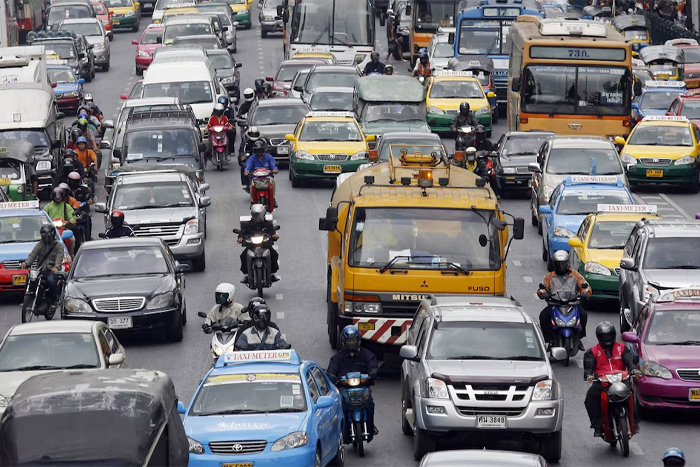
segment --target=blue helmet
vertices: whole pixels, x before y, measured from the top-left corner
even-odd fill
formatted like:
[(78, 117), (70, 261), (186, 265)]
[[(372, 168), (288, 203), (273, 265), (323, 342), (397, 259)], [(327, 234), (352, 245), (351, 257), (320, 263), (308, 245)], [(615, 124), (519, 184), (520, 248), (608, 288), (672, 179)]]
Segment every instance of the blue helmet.
[(81, 112), (78, 116), (78, 118), (83, 118), (88, 119), (88, 114), (84, 112)]
[(227, 107), (229, 104), (229, 100), (226, 96), (222, 96), (220, 97), (219, 97), (217, 102), (221, 104), (225, 107)]
[(341, 344), (342, 348), (350, 352), (354, 352), (358, 351), (360, 346), (361, 336), (359, 330), (355, 326), (349, 325), (342, 329), (341, 336)]
[(76, 144), (85, 143), (87, 144), (87, 139), (83, 136), (82, 136), (77, 139)]
[(663, 458), (664, 466), (685, 466), (685, 457), (683, 451), (676, 447), (672, 447), (667, 449), (665, 453)]

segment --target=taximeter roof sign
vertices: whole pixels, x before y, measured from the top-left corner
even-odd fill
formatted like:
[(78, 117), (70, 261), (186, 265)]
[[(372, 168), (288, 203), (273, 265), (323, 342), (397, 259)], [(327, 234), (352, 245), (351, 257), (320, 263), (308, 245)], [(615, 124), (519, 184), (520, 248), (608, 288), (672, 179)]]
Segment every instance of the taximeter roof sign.
[(28, 209), (30, 208), (35, 209), (39, 209), (40, 205), (38, 200), (32, 200), (30, 201), (6, 202), (0, 203), (0, 210), (23, 209)]
[(634, 204), (626, 205), (602, 204), (597, 204), (597, 212), (614, 213), (657, 213), (657, 205), (632, 205)]
[(686, 301), (700, 301), (700, 288), (683, 288), (664, 292), (657, 300), (657, 302), (672, 302), (681, 300)]
[(617, 176), (588, 176), (579, 175), (575, 176), (570, 176), (571, 184), (590, 184), (594, 183), (605, 184), (617, 184), (618, 180)]
[(227, 364), (250, 363), (273, 362), (291, 362), (293, 353), (293, 350), (274, 350), (272, 351), (250, 351), (232, 352), (224, 354), (224, 363)]

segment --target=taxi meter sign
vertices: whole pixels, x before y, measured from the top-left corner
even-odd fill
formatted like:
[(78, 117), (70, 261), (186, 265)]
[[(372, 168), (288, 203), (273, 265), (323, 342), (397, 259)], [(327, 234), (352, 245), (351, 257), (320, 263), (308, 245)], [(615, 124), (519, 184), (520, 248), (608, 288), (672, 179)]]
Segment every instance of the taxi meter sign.
[(30, 201), (10, 202), (0, 203), (0, 210), (21, 209), (39, 209), (40, 205), (38, 200), (34, 200)]
[(683, 88), (686, 86), (685, 82), (679, 81), (645, 81), (645, 87), (657, 87), (678, 88)]
[(618, 178), (615, 176), (571, 176), (571, 184), (588, 184), (592, 183), (609, 184), (615, 184), (618, 182)]
[(700, 302), (700, 288), (683, 288), (669, 291), (662, 294), (657, 300), (657, 302), (672, 302), (680, 300), (689, 301), (696, 301)]
[(226, 353), (224, 356), (224, 363), (228, 364), (245, 363), (268, 362), (290, 362), (292, 357), (292, 350), (276, 350), (274, 351), (246, 351)]
[(657, 213), (657, 205), (624, 205), (602, 204), (597, 204), (597, 212), (612, 213)]

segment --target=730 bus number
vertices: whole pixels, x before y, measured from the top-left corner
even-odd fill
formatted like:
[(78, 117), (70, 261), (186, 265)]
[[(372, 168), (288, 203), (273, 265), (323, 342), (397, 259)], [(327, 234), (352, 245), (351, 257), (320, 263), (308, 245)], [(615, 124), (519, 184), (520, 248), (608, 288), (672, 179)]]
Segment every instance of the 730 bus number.
[(587, 51), (586, 50), (578, 49), (568, 49), (568, 54), (570, 58), (588, 58), (589, 56)]

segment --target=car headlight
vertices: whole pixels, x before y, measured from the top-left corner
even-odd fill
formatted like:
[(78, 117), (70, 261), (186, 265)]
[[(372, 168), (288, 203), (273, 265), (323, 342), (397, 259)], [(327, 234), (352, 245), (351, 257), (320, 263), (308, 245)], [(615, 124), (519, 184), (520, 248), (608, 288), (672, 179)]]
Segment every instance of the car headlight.
[(7, 407), (8, 405), (8, 400), (4, 396), (0, 395), (0, 407)]
[(185, 227), (184, 234), (188, 235), (195, 234), (199, 232), (199, 228), (198, 221), (197, 219), (192, 219), (187, 222)]
[(137, 53), (138, 56), (143, 57), (149, 57), (152, 55), (148, 52), (143, 50), (139, 50)]
[(368, 154), (367, 151), (359, 151), (351, 156), (350, 159), (354, 161), (359, 160), (367, 159), (368, 158)]
[(305, 151), (296, 151), (294, 154), (297, 159), (308, 160), (312, 161), (316, 158), (311, 154)]
[(234, 82), (234, 78), (232, 77), (225, 77), (220, 80), (222, 84), (230, 84)]
[(190, 453), (199, 454), (203, 454), (204, 450), (203, 445), (199, 442), (189, 437), (187, 437), (188, 443), (188, 449)]
[(694, 164), (696, 160), (695, 157), (689, 155), (680, 158), (674, 161), (674, 165), (685, 165)]
[(478, 115), (490, 114), (491, 112), (491, 107), (489, 106), (484, 106), (475, 111), (475, 114)]
[(64, 309), (69, 312), (76, 313), (90, 313), (94, 310), (83, 300), (74, 298), (69, 298), (65, 300)]
[(298, 431), (289, 434), (275, 441), (271, 449), (272, 452), (277, 452), (285, 450), (292, 449), (304, 446), (308, 443), (308, 437), (307, 433), (302, 431)]
[(435, 399), (445, 399), (449, 398), (447, 386), (445, 382), (441, 380), (433, 378), (428, 378), (427, 383), (428, 397)]
[(243, 15), (248, 14), (250, 13), (248, 9), (243, 9), (237, 14), (241, 14)]
[(656, 377), (664, 379), (669, 380), (673, 378), (671, 371), (667, 368), (657, 363), (648, 361), (641, 362), (640, 368), (641, 372), (646, 376)]
[(36, 165), (36, 170), (39, 171), (44, 171), (51, 170), (51, 162), (49, 161), (38, 161)]
[(503, 168), (503, 173), (506, 174), (514, 174), (516, 173), (516, 169), (513, 167), (507, 167)]
[(63, 97), (77, 97), (81, 94), (78, 92), (68, 92), (63, 94)]
[(551, 379), (538, 382), (535, 386), (532, 396), (532, 400), (535, 401), (552, 400), (554, 395), (554, 383)]
[(221, 348), (218, 347), (214, 349), (214, 353), (218, 356), (221, 356), (223, 352)]
[(169, 307), (173, 305), (174, 301), (174, 296), (172, 292), (168, 292), (156, 296), (149, 300), (148, 305), (147, 303), (146, 309), (152, 310), (153, 309), (159, 309)]
[(567, 228), (558, 226), (553, 229), (553, 235), (557, 237), (567, 238), (571, 238), (575, 236), (575, 233), (568, 229)]
[(620, 160), (624, 163), (633, 164), (637, 164), (637, 159), (630, 155), (625, 153), (623, 153), (622, 155), (621, 153)]
[(439, 115), (444, 115), (445, 113), (445, 111), (436, 107), (432, 106), (431, 106), (427, 108), (427, 113)]
[(102, 43), (98, 43), (94, 44), (94, 49), (97, 50), (101, 50), (105, 48), (105, 45)]
[(270, 22), (274, 21), (274, 17), (266, 15), (263, 15), (262, 21), (265, 21)]
[(659, 297), (659, 291), (654, 286), (650, 285), (646, 285), (644, 291), (644, 301), (648, 301), (650, 297)]
[(130, 17), (135, 16), (135, 13), (132, 11), (127, 12), (124, 16), (125, 17)]
[(593, 262), (586, 262), (584, 267), (584, 271), (593, 274), (601, 275), (606, 276), (610, 276), (611, 274), (610, 270), (606, 267), (599, 263)]
[(549, 199), (551, 195), (554, 190), (554, 187), (545, 186), (544, 191), (544, 200), (545, 202), (549, 201)]

